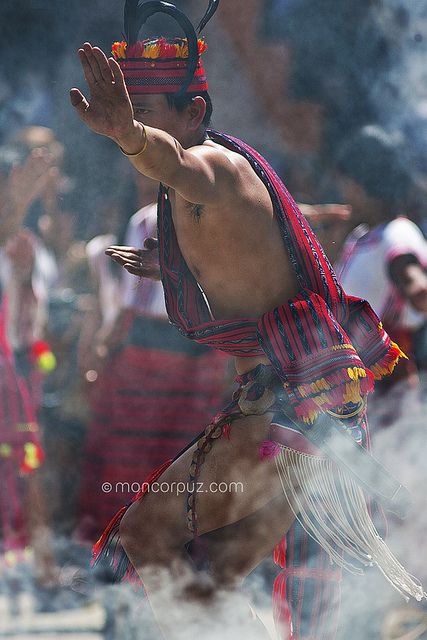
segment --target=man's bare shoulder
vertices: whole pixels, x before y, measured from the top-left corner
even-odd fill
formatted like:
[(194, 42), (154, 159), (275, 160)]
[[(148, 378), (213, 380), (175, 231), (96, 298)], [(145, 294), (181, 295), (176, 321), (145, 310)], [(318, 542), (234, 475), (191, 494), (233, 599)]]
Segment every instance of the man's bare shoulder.
[(201, 144), (190, 147), (187, 151), (196, 157), (210, 164), (216, 168), (222, 167), (225, 171), (229, 171), (232, 173), (238, 173), (244, 170), (252, 170), (247, 160), (240, 154), (228, 149), (221, 145), (214, 142), (214, 141), (207, 139)]
[(204, 202), (186, 198), (180, 194), (176, 193), (176, 212), (178, 217), (183, 213), (187, 222), (197, 223), (198, 233), (203, 227), (207, 229), (220, 222), (226, 233), (231, 233), (232, 225), (240, 225), (244, 218), (245, 223), (257, 226), (266, 218), (271, 219), (272, 215), (272, 203), (267, 189), (246, 158), (240, 154), (210, 140), (206, 140), (203, 144), (193, 146), (187, 150), (208, 167), (207, 173), (212, 176), (212, 182), (214, 186), (215, 196), (212, 200)]

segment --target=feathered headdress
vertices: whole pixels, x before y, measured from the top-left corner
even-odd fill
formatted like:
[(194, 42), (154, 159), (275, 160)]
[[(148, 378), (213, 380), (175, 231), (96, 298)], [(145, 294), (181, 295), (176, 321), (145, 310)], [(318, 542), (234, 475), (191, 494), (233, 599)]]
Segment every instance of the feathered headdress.
[[(172, 93), (180, 96), (190, 92), (207, 91), (208, 85), (200, 56), (207, 49), (202, 37), (198, 39), (194, 28), (187, 16), (174, 5), (162, 0), (150, 0), (142, 3), (138, 0), (126, 0), (124, 11), (124, 30), (125, 40), (113, 43), (112, 54), (119, 64), (123, 72), (130, 96), (151, 93)], [(162, 37), (138, 40), (139, 33), (148, 18), (157, 13), (163, 13), (174, 18), (184, 32), (185, 38), (166, 39)], [(199, 35), (218, 8), (220, 0), (210, 0), (207, 10), (197, 28)]]

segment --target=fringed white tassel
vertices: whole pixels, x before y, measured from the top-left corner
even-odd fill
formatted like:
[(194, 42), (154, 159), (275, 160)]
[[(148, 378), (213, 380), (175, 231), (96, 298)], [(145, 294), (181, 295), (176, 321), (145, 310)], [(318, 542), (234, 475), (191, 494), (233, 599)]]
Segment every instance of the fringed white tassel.
[(407, 601), (410, 595), (419, 601), (427, 596), (418, 580), (410, 575), (398, 561), (378, 533), (369, 514), (363, 491), (350, 476), (336, 466), (331, 460), (303, 453), (280, 445), (281, 450), (275, 458), (277, 469), (285, 495), (297, 519), (308, 534), (318, 542), (336, 564), (353, 573), (362, 574), (364, 569), (352, 563), (353, 559), (366, 566), (376, 565), (391, 584)]

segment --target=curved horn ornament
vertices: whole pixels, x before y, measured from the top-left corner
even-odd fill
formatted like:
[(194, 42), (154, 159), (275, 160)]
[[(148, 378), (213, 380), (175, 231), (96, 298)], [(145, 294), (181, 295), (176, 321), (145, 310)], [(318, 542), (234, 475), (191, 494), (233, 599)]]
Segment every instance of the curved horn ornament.
[(139, 32), (148, 19), (154, 14), (161, 13), (171, 16), (177, 22), (184, 32), (187, 39), (189, 53), (187, 74), (179, 91), (175, 94), (177, 97), (185, 94), (192, 81), (199, 59), (197, 36), (194, 27), (188, 17), (173, 4), (162, 0), (151, 0), (141, 3), (137, 0), (126, 0), (124, 11), (124, 25), (126, 38), (129, 45), (134, 44), (138, 38)]

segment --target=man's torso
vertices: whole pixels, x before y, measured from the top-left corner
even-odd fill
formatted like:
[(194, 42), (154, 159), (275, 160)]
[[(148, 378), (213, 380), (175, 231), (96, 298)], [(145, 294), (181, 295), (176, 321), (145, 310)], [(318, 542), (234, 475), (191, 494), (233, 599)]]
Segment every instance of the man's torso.
[[(271, 199), (265, 186), (244, 157), (215, 145), (229, 155), (238, 168), (235, 190), (222, 200), (220, 205), (212, 204), (201, 206), (190, 203), (174, 192), (170, 192), (173, 221), (180, 250), (191, 272), (201, 287), (208, 301), (214, 319), (227, 319), (243, 317), (257, 317), (294, 296), (297, 291), (296, 279), (274, 213)], [(255, 358), (238, 358), (236, 364), (239, 373), (246, 371), (265, 359)], [(215, 143), (207, 141), (211, 145)]]

